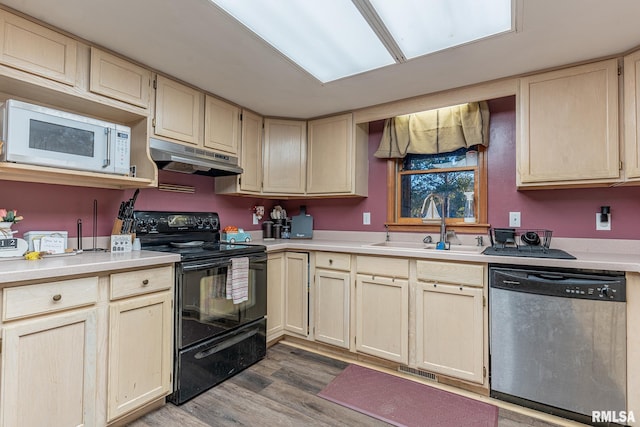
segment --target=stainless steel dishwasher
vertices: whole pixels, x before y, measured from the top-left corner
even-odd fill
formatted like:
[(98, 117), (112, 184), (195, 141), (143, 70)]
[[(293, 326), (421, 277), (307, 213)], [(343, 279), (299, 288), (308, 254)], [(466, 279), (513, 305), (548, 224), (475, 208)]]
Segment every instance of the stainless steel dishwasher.
[(490, 265), (490, 396), (582, 422), (591, 422), (593, 411), (626, 411), (626, 281), (623, 273), (514, 266)]

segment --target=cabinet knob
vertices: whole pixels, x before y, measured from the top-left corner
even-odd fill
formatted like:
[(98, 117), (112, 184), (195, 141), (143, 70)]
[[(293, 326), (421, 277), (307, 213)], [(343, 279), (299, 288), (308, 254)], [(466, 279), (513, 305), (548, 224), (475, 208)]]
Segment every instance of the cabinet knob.
[(52, 301), (56, 301), (56, 302), (61, 300), (62, 296), (61, 294), (58, 294), (54, 295), (52, 299), (54, 300)]
[(437, 283), (433, 283), (433, 286), (434, 288), (437, 287)]
[(142, 281), (142, 285), (144, 286), (147, 286), (149, 283), (149, 279), (145, 279)]
[(332, 265), (333, 264), (333, 260), (331, 259), (329, 259), (329, 264)]

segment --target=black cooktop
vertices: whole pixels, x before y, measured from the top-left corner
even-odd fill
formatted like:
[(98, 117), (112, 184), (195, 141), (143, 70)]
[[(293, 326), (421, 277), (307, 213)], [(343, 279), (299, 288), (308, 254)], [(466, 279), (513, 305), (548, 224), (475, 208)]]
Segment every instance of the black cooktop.
[(211, 259), (234, 256), (239, 256), (266, 252), (266, 248), (262, 245), (234, 244), (220, 243), (220, 231), (221, 227), (219, 215), (213, 212), (185, 212), (163, 211), (134, 211), (134, 228), (136, 232), (136, 237), (140, 238), (142, 250), (146, 250), (176, 253), (181, 255), (183, 261)]
[[(266, 247), (259, 245), (235, 244), (229, 244), (208, 242), (200, 246), (179, 248), (170, 244), (166, 245), (153, 245), (143, 246), (142, 249), (155, 251), (175, 253), (180, 254), (183, 262), (188, 261), (219, 258), (223, 257), (249, 255), (266, 251)], [(188, 244), (192, 242), (181, 242)], [(198, 243), (198, 240), (193, 242)]]

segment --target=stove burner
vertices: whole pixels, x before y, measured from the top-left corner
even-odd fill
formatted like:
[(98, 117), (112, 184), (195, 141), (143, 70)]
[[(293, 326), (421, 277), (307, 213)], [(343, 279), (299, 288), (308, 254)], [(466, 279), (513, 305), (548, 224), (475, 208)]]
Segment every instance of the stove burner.
[(170, 245), (177, 248), (198, 248), (203, 246), (204, 245), (204, 241), (200, 240), (195, 240), (197, 241), (181, 242), (171, 242)]

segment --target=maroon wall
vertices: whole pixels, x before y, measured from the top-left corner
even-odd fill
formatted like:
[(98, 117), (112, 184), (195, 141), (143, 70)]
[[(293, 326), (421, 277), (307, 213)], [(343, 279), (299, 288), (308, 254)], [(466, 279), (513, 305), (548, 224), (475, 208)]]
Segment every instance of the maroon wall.
[[(490, 145), (488, 150), (489, 222), (496, 227), (508, 225), (508, 211), (522, 212), (522, 226), (526, 228), (547, 228), (553, 230), (555, 236), (572, 237), (619, 238), (640, 239), (640, 228), (636, 224), (640, 207), (640, 187), (589, 189), (516, 191), (515, 184), (515, 97), (490, 101), (491, 116)], [(264, 205), (267, 211), (277, 204), (283, 205), (291, 215), (298, 213), (300, 204), (306, 204), (308, 213), (314, 216), (314, 229), (321, 230), (383, 231), (386, 218), (386, 161), (372, 157), (381, 137), (383, 121), (377, 121), (370, 124), (369, 149), (369, 198), (327, 199), (296, 201), (276, 201), (251, 198), (215, 195), (213, 178), (160, 171), (160, 182), (195, 186), (195, 194), (172, 193), (151, 189), (141, 190), (135, 209), (148, 210), (215, 211), (220, 214), (223, 226), (233, 224), (248, 230), (258, 230), (260, 226), (251, 224), (251, 208), (258, 203)], [(93, 203), (94, 199), (98, 201), (98, 236), (109, 235), (120, 201), (130, 198), (134, 191), (110, 190), (5, 181), (0, 181), (0, 208), (16, 209), (26, 218), (14, 228), (21, 232), (32, 230), (67, 230), (70, 236), (76, 236), (76, 222), (79, 217), (84, 221), (84, 236), (91, 236)], [(601, 205), (611, 205), (612, 231), (595, 231), (595, 214)], [(362, 212), (371, 212), (371, 225), (362, 225)]]

